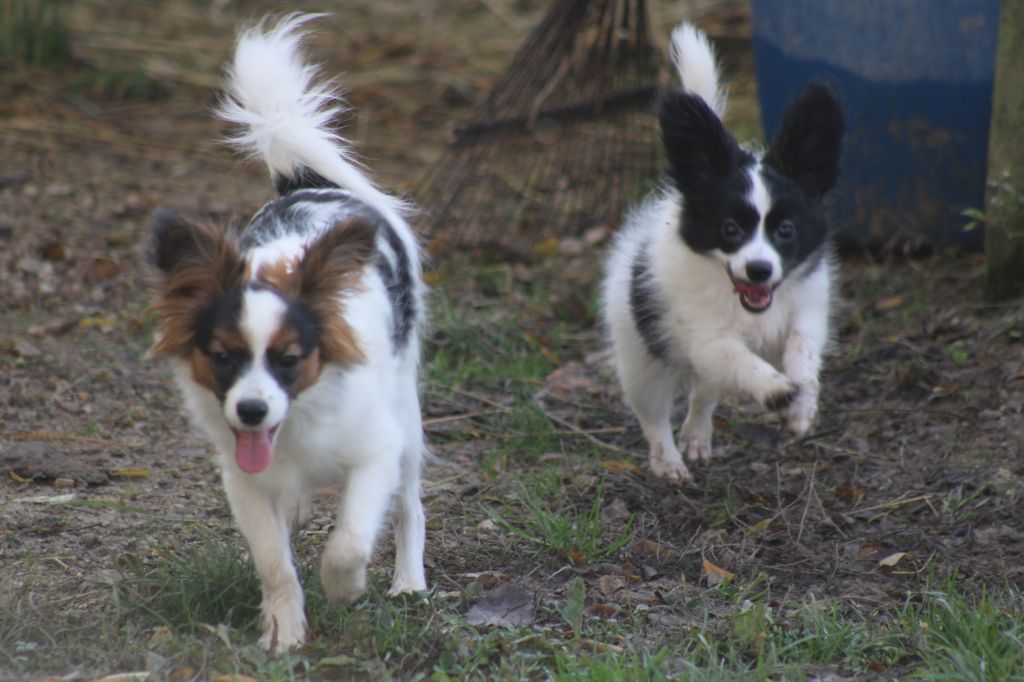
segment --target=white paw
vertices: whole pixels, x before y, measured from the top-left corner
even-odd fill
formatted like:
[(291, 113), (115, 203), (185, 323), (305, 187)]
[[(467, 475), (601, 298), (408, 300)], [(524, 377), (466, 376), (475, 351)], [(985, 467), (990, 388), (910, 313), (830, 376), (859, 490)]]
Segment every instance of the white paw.
[(654, 445), (650, 455), (650, 467), (655, 476), (677, 484), (693, 482), (693, 476), (685, 464), (679, 451), (673, 446)]
[(785, 409), (798, 397), (799, 387), (785, 375), (778, 372), (763, 384), (755, 397), (765, 408), (774, 411)]
[(421, 578), (414, 578), (397, 573), (387, 594), (390, 598), (403, 594), (425, 592), (427, 588), (425, 579)]
[(712, 451), (711, 438), (698, 435), (690, 435), (682, 434), (679, 444), (679, 449), (684, 453), (689, 461), (705, 461), (710, 459), (712, 455)]
[(788, 407), (786, 416), (788, 430), (798, 437), (805, 435), (813, 424), (817, 410), (817, 396), (814, 392), (803, 389)]
[(261, 648), (277, 655), (301, 645), (305, 641), (306, 629), (306, 618), (300, 601), (297, 606), (292, 605), (269, 612), (264, 614), (262, 633), (258, 643)]
[(321, 564), (321, 582), (328, 601), (333, 604), (343, 604), (352, 603), (365, 593), (367, 582), (367, 566), (368, 562), (365, 558), (352, 556), (336, 559), (331, 555), (325, 554)]

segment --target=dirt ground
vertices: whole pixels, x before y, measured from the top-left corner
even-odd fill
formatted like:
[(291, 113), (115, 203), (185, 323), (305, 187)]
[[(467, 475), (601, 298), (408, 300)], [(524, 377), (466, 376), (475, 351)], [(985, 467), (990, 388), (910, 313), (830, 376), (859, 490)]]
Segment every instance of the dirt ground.
[[(632, 518), (636, 539), (609, 560), (571, 569), (594, 589), (591, 604), (655, 604), (645, 637), (686, 625), (686, 611), (673, 607), (700, 589), (715, 568), (764, 580), (780, 605), (814, 596), (863, 612), (884, 611), (933, 580), (952, 577), (966, 590), (1024, 581), (1024, 467), (1020, 434), (1024, 433), (1024, 305), (986, 306), (981, 298), (983, 260), (977, 255), (940, 253), (924, 261), (848, 254), (843, 261), (836, 344), (823, 379), (821, 415), (814, 434), (797, 442), (785, 438), (774, 417), (743, 403), (723, 407), (717, 416), (717, 459), (697, 469), (697, 485), (672, 488), (646, 475), (643, 442), (634, 419), (623, 407), (588, 303), (603, 245), (507, 269), (507, 282), (497, 288), (471, 276), (442, 278), (443, 296), (461, 306), (505, 297), (514, 306), (535, 278), (568, 273), (546, 298), (553, 308), (525, 313), (523, 330), (541, 338), (569, 308), (570, 329), (549, 349), (554, 368), (536, 398), (565, 435), (566, 448), (548, 457), (564, 466), (564, 495), (586, 507), (602, 475), (606, 518)], [(184, 421), (167, 369), (144, 358), (150, 332), (142, 251), (147, 215), (160, 204), (195, 210), (222, 221), (241, 221), (272, 195), (262, 167), (239, 163), (216, 141), (224, 131), (208, 114), (236, 20), (261, 13), (268, 3), (78, 3), (73, 11), (79, 64), (136, 58), (148, 64), (153, 92), (134, 98), (106, 96), (80, 66), (61, 72), (18, 69), (0, 71), (0, 477), (0, 620), (28, 595), (37, 616), (75, 623), (109, 600), (121, 556), (147, 557), (169, 543), (187, 542), (199, 524), (226, 524), (229, 514), (207, 446)], [(431, 3), (351, 2), (326, 22), (313, 47), (331, 71), (340, 70), (358, 114), (348, 132), (383, 186), (409, 193), (443, 147), (452, 123), (466, 117), (538, 14), (541, 3), (440, 0)], [(505, 576), (546, 599), (561, 592), (567, 579), (564, 559), (532, 557), (487, 520), (488, 498), (515, 483), (516, 464), (481, 468), (491, 442), (461, 416), (503, 401), (501, 394), (440, 393), (430, 389), (424, 400), (436, 462), (426, 470), (429, 581), (441, 592), (461, 589), (483, 571)], [(599, 464), (587, 468), (564, 453), (591, 448)], [(665, 26), (680, 18), (679, 8), (658, 15)], [(445, 339), (436, 333), (427, 345), (433, 354)]]

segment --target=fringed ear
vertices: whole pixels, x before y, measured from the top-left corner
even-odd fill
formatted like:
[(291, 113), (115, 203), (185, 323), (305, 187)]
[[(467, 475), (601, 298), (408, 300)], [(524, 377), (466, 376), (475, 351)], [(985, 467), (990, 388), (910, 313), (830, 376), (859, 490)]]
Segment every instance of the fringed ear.
[(794, 180), (811, 199), (820, 198), (835, 185), (839, 174), (842, 139), (845, 126), (843, 113), (838, 97), (830, 87), (818, 84), (808, 87), (791, 103), (784, 114), (780, 125), (764, 158), (765, 165)]
[(343, 315), (343, 295), (356, 287), (363, 268), (375, 259), (377, 229), (374, 224), (355, 218), (338, 224), (326, 232), (310, 245), (298, 266), (291, 296), (309, 308), (316, 320), (320, 336), (320, 348), (324, 360), (346, 366), (363, 362), (365, 356), (357, 341), (355, 334)]
[(741, 148), (715, 113), (701, 97), (680, 91), (672, 91), (663, 96), (659, 105), (659, 118), (663, 141), (669, 162), (669, 172), (681, 192), (685, 195), (702, 193), (718, 185), (751, 159), (750, 155)]
[(244, 267), (236, 241), (232, 237), (213, 226), (188, 219), (169, 208), (161, 207), (155, 211), (150, 221), (150, 243), (147, 253), (147, 261), (158, 270), (154, 301), (149, 308), (157, 317), (155, 340), (150, 352), (154, 355), (184, 357), (191, 353), (200, 315), (221, 296), (242, 282)]

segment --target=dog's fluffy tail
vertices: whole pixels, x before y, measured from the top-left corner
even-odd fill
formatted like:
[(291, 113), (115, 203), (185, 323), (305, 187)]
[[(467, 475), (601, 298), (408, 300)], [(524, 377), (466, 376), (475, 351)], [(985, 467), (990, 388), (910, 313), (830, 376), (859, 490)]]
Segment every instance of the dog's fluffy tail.
[(337, 186), (352, 192), (355, 196), (389, 217), (401, 215), (406, 209), (404, 202), (379, 190), (360, 169), (348, 142), (330, 129), (332, 120), (346, 109), (337, 89), (333, 83), (316, 83), (318, 68), (305, 62), (301, 50), (305, 23), (324, 15), (294, 13), (283, 17), (270, 29), (265, 20), (239, 34), (232, 64), (228, 68), (225, 99), (217, 111), (219, 117), (242, 128), (228, 141), (245, 153), (263, 159), (268, 166), (273, 182), (280, 193), (305, 187)]
[(691, 24), (683, 22), (671, 32), (670, 56), (679, 74), (683, 90), (702, 98), (721, 120), (725, 116), (727, 95), (720, 84), (716, 59), (713, 48), (704, 33)]

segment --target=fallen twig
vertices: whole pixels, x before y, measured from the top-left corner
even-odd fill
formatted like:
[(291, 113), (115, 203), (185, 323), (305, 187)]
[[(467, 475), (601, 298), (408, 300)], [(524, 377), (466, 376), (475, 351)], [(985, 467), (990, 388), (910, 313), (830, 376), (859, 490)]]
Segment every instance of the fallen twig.
[(560, 418), (547, 411), (539, 401), (534, 401), (538, 408), (552, 421), (569, 430), (570, 434), (582, 436), (596, 445), (613, 452), (620, 453), (626, 452), (622, 448), (600, 440), (587, 431), (568, 421)]
[(116, 441), (87, 436), (42, 432), (23, 432), (0, 429), (0, 436), (15, 441), (31, 441), (56, 440), (82, 442), (104, 445), (122, 447), (141, 447), (141, 445), (122, 441)]

